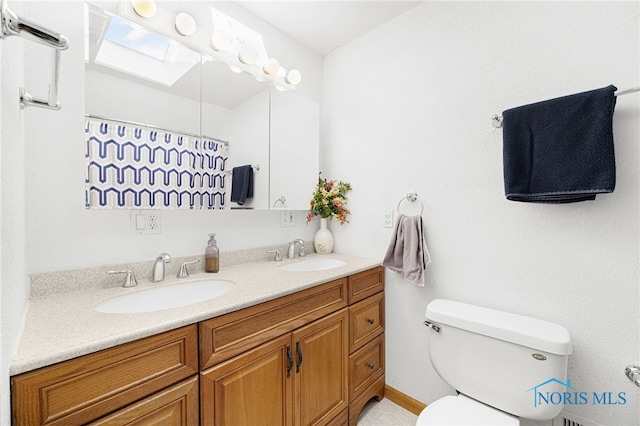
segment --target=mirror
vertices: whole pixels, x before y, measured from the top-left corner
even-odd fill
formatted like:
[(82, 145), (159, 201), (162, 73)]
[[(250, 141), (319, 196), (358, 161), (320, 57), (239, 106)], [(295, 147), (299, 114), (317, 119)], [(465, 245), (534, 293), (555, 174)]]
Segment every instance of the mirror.
[[(87, 41), (85, 104), (87, 115), (145, 124), (212, 140), (228, 141), (228, 157), (225, 162), (224, 183), (224, 209), (232, 208), (306, 210), (318, 176), (319, 160), (319, 104), (292, 92), (282, 92), (244, 72), (232, 72), (229, 65), (194, 50), (176, 41), (93, 6), (88, 6), (86, 15), (88, 32)], [(240, 165), (253, 165), (253, 196), (241, 206), (231, 201), (232, 168)], [(137, 36), (143, 40), (142, 47), (126, 45), (126, 41), (118, 40), (118, 29), (128, 25), (134, 26)], [(159, 57), (172, 57), (171, 66), (158, 67)], [(120, 62), (110, 62), (110, 58), (122, 59)], [(137, 47), (146, 51), (135, 53)], [(113, 21), (119, 24), (111, 30)], [(134, 59), (132, 55), (145, 60)]]

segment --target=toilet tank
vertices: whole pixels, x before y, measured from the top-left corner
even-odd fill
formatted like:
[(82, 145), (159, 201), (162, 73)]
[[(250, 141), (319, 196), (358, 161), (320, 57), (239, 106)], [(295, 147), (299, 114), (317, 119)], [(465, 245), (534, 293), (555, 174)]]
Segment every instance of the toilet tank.
[(553, 404), (536, 397), (537, 393), (574, 392), (567, 388), (567, 357), (573, 352), (569, 333), (564, 327), (546, 321), (449, 300), (437, 299), (428, 304), (426, 311), (427, 322), (436, 325), (428, 331), (429, 352), (432, 365), (440, 377), (458, 391), (481, 402), (519, 417), (540, 420), (548, 420), (557, 416), (563, 408), (563, 404)]

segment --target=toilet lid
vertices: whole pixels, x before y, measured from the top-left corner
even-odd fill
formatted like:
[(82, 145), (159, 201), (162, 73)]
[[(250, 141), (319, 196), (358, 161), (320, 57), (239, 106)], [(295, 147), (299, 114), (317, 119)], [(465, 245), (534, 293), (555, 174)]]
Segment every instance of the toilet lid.
[(419, 416), (416, 424), (417, 426), (438, 425), (481, 425), (504, 426), (518, 426), (520, 423), (518, 418), (493, 408), (460, 394), (459, 396), (447, 396), (436, 401), (423, 410)]

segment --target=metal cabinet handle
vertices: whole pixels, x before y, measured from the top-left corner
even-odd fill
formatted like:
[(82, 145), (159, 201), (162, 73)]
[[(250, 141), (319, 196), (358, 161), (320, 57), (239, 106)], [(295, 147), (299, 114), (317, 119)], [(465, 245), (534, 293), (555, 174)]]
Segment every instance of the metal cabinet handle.
[(296, 372), (298, 373), (300, 370), (300, 366), (302, 363), (303, 359), (302, 352), (300, 346), (300, 341), (296, 342), (296, 350), (298, 358), (298, 360), (296, 364)]
[(375, 365), (371, 363), (368, 363), (367, 365), (369, 369), (373, 370), (375, 367)]
[(368, 320), (367, 318), (367, 322), (372, 325), (376, 322), (375, 321), (373, 318), (369, 318)]
[(292, 371), (294, 360), (293, 362), (293, 357), (290, 344), (289, 346), (288, 344), (286, 347), (288, 363), (287, 370), (287, 377), (290, 377), (291, 369)]

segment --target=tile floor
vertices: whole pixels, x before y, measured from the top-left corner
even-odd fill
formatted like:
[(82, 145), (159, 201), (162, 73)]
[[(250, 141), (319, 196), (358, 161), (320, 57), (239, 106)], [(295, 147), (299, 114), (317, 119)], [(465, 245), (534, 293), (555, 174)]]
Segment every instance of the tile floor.
[(366, 404), (358, 418), (357, 426), (415, 426), (418, 416), (410, 412), (385, 398), (378, 402), (373, 400)]

